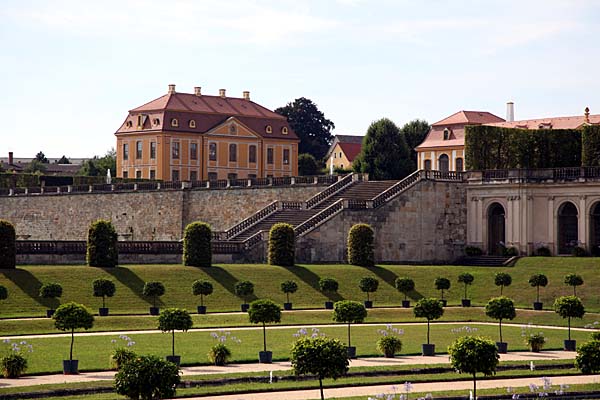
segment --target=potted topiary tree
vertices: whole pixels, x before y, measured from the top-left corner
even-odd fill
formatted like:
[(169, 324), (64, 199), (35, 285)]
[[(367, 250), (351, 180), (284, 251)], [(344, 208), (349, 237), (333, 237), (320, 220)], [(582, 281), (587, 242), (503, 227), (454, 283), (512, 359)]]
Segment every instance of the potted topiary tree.
[(194, 222), (187, 225), (184, 232), (183, 243), (183, 263), (185, 266), (204, 267), (210, 267), (212, 262), (212, 248), (211, 246), (212, 234), (210, 225), (202, 222)]
[(16, 266), (16, 232), (13, 224), (6, 220), (0, 219), (0, 269), (14, 269)]
[(196, 296), (200, 296), (200, 304), (197, 308), (198, 314), (206, 314), (206, 307), (203, 303), (203, 297), (213, 294), (213, 286), (211, 282), (206, 280), (195, 280), (192, 285), (192, 293)]
[(156, 304), (157, 298), (163, 296), (166, 290), (162, 282), (154, 281), (152, 282), (146, 282), (143, 288), (142, 295), (146, 297), (151, 297), (153, 300), (153, 306), (149, 308), (150, 315), (159, 315), (159, 309)]
[(263, 351), (259, 352), (259, 363), (272, 363), (272, 351), (267, 351), (266, 332), (266, 323), (279, 323), (281, 319), (281, 311), (279, 305), (268, 299), (262, 299), (251, 302), (248, 312), (250, 322), (256, 324), (261, 323), (263, 327)]
[[(319, 285), (320, 291), (326, 295), (337, 293), (339, 286), (338, 281), (332, 278), (324, 277), (319, 280)], [(325, 302), (325, 309), (333, 309), (334, 307), (333, 302), (329, 300)]]
[(434, 282), (436, 289), (441, 291), (441, 301), (443, 306), (446, 307), (447, 305), (447, 300), (444, 299), (444, 290), (449, 290), (451, 286), (451, 283), (449, 279), (442, 277), (437, 277)]
[(347, 300), (335, 302), (333, 316), (333, 321), (340, 323), (347, 323), (348, 329), (348, 358), (356, 358), (356, 347), (351, 346), (351, 333), (350, 328), (352, 323), (362, 323), (367, 316), (367, 311), (363, 304), (355, 301)]
[(291, 361), (293, 369), (295, 375), (317, 375), (319, 382), (321, 400), (324, 400), (323, 386), (322, 379), (329, 378), (336, 379), (346, 374), (349, 367), (349, 363), (347, 350), (339, 340), (325, 337), (302, 337), (294, 343), (291, 353)]
[(161, 312), (158, 321), (158, 328), (163, 332), (172, 332), (172, 352), (171, 356), (167, 356), (165, 360), (172, 362), (178, 366), (180, 365), (181, 356), (175, 354), (175, 330), (180, 330), (184, 332), (192, 328), (193, 324), (191, 316), (186, 310), (175, 308), (168, 308)]
[(74, 331), (77, 329), (83, 329), (87, 330), (92, 328), (94, 320), (94, 318), (92, 314), (84, 305), (72, 302), (68, 302), (58, 307), (52, 317), (56, 328), (62, 331), (71, 331), (71, 339), (69, 356), (69, 360), (63, 360), (63, 374), (78, 374), (78, 360), (73, 360)]
[(109, 310), (105, 304), (105, 297), (113, 297), (116, 291), (116, 287), (113, 281), (106, 279), (102, 278), (98, 278), (93, 281), (93, 297), (102, 297), (102, 306), (99, 310), (99, 316), (108, 316)]
[(473, 375), (473, 399), (477, 399), (476, 392), (477, 387), (476, 382), (477, 378), (475, 374), (482, 373), (486, 376), (494, 375), (499, 361), (499, 356), (496, 345), (490, 340), (481, 337), (465, 336), (459, 338), (451, 344), (448, 350), (452, 367), (460, 373), (468, 373)]
[(111, 222), (107, 220), (100, 219), (91, 223), (88, 230), (88, 234), (86, 250), (86, 260), (88, 265), (94, 267), (111, 268), (118, 265), (118, 259), (117, 234)]
[(488, 317), (495, 319), (499, 321), (499, 327), (500, 341), (496, 343), (498, 348), (498, 352), (502, 354), (507, 353), (507, 343), (503, 342), (502, 331), (502, 319), (513, 320), (516, 316), (516, 312), (513, 300), (503, 296), (490, 299), (485, 308), (485, 312)]
[(295, 262), (295, 238), (294, 229), (292, 225), (285, 223), (276, 223), (271, 228), (269, 233), (268, 250), (268, 263), (271, 265), (275, 265), (287, 267), (294, 266)]
[(546, 287), (548, 283), (548, 278), (542, 273), (532, 275), (529, 279), (529, 283), (531, 287), (536, 287), (536, 300), (533, 304), (533, 310), (542, 310), (544, 304), (540, 300), (540, 287)]
[(444, 309), (442, 304), (437, 298), (421, 298), (416, 304), (413, 310), (415, 317), (420, 318), (427, 318), (427, 344), (422, 344), (422, 356), (435, 356), (435, 344), (430, 344), (430, 321), (438, 319), (444, 314)]
[(580, 275), (576, 274), (569, 274), (565, 276), (564, 283), (569, 286), (573, 286), (573, 296), (577, 296), (576, 291), (576, 287), (579, 286), (583, 285), (584, 282), (582, 277)]
[(284, 310), (292, 310), (292, 304), (290, 301), (289, 295), (294, 293), (297, 291), (298, 287), (297, 283), (295, 281), (291, 280), (287, 280), (281, 283), (281, 291), (286, 294), (287, 303), (286, 301), (284, 304)]
[(461, 301), (462, 306), (465, 307), (470, 307), (471, 305), (471, 300), (468, 298), (467, 293), (467, 287), (472, 284), (474, 280), (474, 276), (472, 274), (468, 273), (461, 273), (458, 277), (458, 282), (464, 284), (464, 297)]
[(571, 340), (570, 330), (571, 324), (571, 318), (582, 318), (586, 312), (583, 304), (579, 298), (575, 296), (563, 296), (556, 299), (554, 303), (554, 311), (563, 318), (568, 318), (568, 339), (564, 341), (564, 351), (576, 351), (576, 340)]
[(361, 291), (367, 294), (367, 299), (364, 303), (366, 308), (372, 308), (373, 304), (370, 298), (369, 294), (376, 292), (378, 288), (379, 282), (378, 280), (372, 277), (363, 277), (359, 282), (359, 287)]
[[(61, 298), (63, 290), (61, 285), (57, 283), (46, 283), (41, 286), (39, 292), (39, 296), (45, 299), (53, 300), (59, 304), (56, 299)], [(48, 318), (52, 317), (55, 311), (55, 308), (49, 308), (46, 313)]]
[(500, 296), (504, 295), (503, 294), (503, 288), (506, 287), (510, 286), (512, 282), (512, 278), (508, 273), (500, 272), (495, 274), (495, 285), (500, 287)]
[(404, 300), (402, 300), (402, 308), (410, 308), (410, 302), (407, 297), (408, 293), (414, 290), (415, 284), (413, 280), (407, 277), (400, 277), (395, 280), (396, 289), (400, 292), (404, 294)]
[(348, 234), (347, 244), (348, 248), (348, 263), (354, 265), (366, 267), (370, 267), (374, 266), (374, 232), (371, 226), (367, 224), (354, 224), (351, 228)]
[(240, 281), (235, 284), (234, 288), (235, 294), (243, 299), (245, 302), (241, 304), (241, 312), (247, 312), (249, 308), (248, 300), (254, 293), (254, 284), (250, 281)]

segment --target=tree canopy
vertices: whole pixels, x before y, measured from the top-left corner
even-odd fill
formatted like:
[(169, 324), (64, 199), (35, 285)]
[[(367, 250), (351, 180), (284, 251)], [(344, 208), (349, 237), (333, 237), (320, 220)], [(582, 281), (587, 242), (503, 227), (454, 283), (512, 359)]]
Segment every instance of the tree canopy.
[(401, 131), (403, 134), (410, 150), (411, 158), (412, 162), (415, 167), (417, 166), (417, 152), (413, 149), (417, 146), (422, 143), (430, 129), (429, 123), (424, 120), (416, 119), (407, 123), (402, 127)]
[(111, 170), (111, 176), (114, 177), (116, 176), (116, 152), (114, 149), (110, 149), (103, 157), (95, 156), (91, 159), (84, 162), (82, 166), (78, 172), (78, 175), (89, 176), (106, 176), (108, 168)]
[(276, 109), (275, 112), (286, 117), (291, 127), (299, 137), (300, 141), (298, 154), (308, 153), (314, 156), (318, 160), (323, 158), (327, 151), (333, 139), (331, 132), (335, 127), (334, 123), (325, 117), (325, 116), (311, 100), (303, 97), (301, 97), (289, 103), (285, 106)]
[(298, 171), (299, 175), (303, 176), (310, 175), (317, 175), (319, 172), (319, 166), (317, 161), (313, 155), (308, 153), (303, 153), (298, 155)]
[(476, 373), (483, 373), (486, 377), (495, 374), (496, 368), (499, 362), (499, 355), (495, 343), (490, 340), (479, 337), (467, 336), (456, 339), (448, 349), (451, 366), (460, 373), (467, 373), (473, 375), (474, 387), (474, 398), (476, 398)]
[(353, 168), (356, 172), (368, 173), (371, 179), (375, 180), (398, 179), (402, 179), (411, 173), (415, 168), (411, 159), (410, 150), (402, 133), (398, 127), (389, 119), (384, 118), (372, 123), (369, 127), (363, 142), (361, 153), (354, 159)]
[(44, 153), (41, 151), (37, 153), (34, 160), (35, 160), (42, 163), (47, 164), (49, 163), (49, 161), (46, 157)]

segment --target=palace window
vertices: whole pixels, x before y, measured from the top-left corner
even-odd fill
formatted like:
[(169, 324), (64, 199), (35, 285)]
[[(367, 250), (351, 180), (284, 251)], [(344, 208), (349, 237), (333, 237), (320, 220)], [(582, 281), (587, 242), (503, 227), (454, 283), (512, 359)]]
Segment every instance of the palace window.
[(228, 173), (227, 178), (229, 180), (237, 180), (238, 178), (238, 177), (237, 173)]
[(123, 160), (128, 160), (129, 152), (129, 150), (128, 143), (124, 143), (123, 146), (122, 151), (123, 149)]
[(268, 134), (272, 133), (272, 127), (269, 125), (268, 124), (265, 128), (266, 133)]
[(151, 159), (155, 159), (156, 157), (156, 142), (150, 142), (150, 157)]
[(450, 130), (447, 128), (445, 128), (443, 132), (443, 140), (449, 140), (450, 138)]
[(123, 178), (126, 179), (128, 178), (128, 171), (123, 171)]
[(130, 128), (132, 127), (132, 121), (127, 121), (126, 124), (127, 127)]
[(248, 174), (248, 179), (256, 179), (257, 177), (257, 175), (255, 174)]
[(217, 144), (215, 143), (209, 143), (209, 160), (212, 161), (216, 161), (217, 159)]
[(289, 165), (289, 161), (290, 155), (289, 149), (283, 149), (283, 164), (285, 165)]
[(171, 121), (171, 126), (173, 127), (177, 127), (179, 126), (178, 121), (178, 119), (174, 118), (172, 118)]
[(190, 146), (190, 159), (193, 160), (197, 160), (197, 143), (191, 143)]
[(153, 124), (155, 125), (159, 125), (160, 124), (160, 120), (158, 118), (154, 118), (153, 120)]
[(179, 170), (173, 170), (172, 173), (172, 181), (177, 182), (180, 180)]
[(274, 156), (273, 148), (267, 148), (267, 164), (272, 164), (274, 163), (274, 159), (273, 154)]
[(254, 145), (250, 145), (249, 148), (249, 163), (256, 163), (257, 147)]
[(141, 179), (142, 177), (142, 172), (141, 170), (137, 170), (136, 173), (136, 179)]
[(156, 171), (154, 170), (150, 170), (149, 178), (153, 180), (156, 179)]
[(136, 159), (141, 159), (142, 157), (142, 141), (137, 141), (136, 144)]
[(236, 162), (237, 160), (237, 145), (235, 144), (230, 144), (229, 147), (229, 161), (232, 162)]
[(172, 158), (175, 159), (179, 159), (180, 151), (180, 143), (178, 142), (173, 142), (172, 145)]
[(137, 128), (140, 129), (142, 128), (143, 123), (143, 119), (142, 115), (138, 115), (137, 118)]
[(190, 181), (197, 181), (197, 171), (190, 171)]
[(283, 135), (287, 135), (288, 133), (288, 128), (284, 126), (285, 127), (282, 127), (281, 131)]
[(427, 170), (431, 170), (431, 160), (425, 160), (424, 165), (424, 169)]
[(208, 180), (210, 181), (214, 181), (218, 180), (218, 174), (215, 172), (209, 172), (208, 175)]
[(190, 120), (189, 123), (189, 128), (196, 128), (196, 124), (195, 120)]
[(229, 127), (229, 133), (233, 135), (235, 135), (237, 132), (237, 127), (236, 125), (232, 123)]
[(460, 172), (463, 171), (463, 159), (461, 158), (457, 158), (456, 161), (456, 171)]

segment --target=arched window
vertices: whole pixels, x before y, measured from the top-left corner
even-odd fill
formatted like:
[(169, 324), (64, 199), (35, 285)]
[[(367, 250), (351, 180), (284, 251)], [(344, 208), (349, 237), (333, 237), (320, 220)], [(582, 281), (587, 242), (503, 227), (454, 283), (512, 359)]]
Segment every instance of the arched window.
[(272, 127), (271, 125), (267, 125), (265, 128), (265, 132), (268, 134), (272, 133)]
[(596, 202), (590, 210), (590, 218), (589, 222), (590, 226), (590, 243), (589, 241), (590, 248), (590, 252), (595, 256), (600, 256), (600, 202)]
[(189, 128), (196, 128), (196, 124), (195, 120), (190, 120), (189, 123)]
[(496, 202), (497, 203), (492, 203), (488, 209), (488, 253), (491, 255), (502, 255), (505, 247), (505, 212), (504, 208), (501, 204)]
[(448, 155), (444, 154), (441, 154), (438, 161), (438, 167), (439, 171), (444, 172), (448, 172), (449, 170), (449, 160)]
[(236, 162), (237, 160), (237, 145), (235, 144), (230, 144), (229, 147), (229, 161), (232, 162)]
[(463, 171), (463, 159), (461, 158), (457, 158), (456, 161), (456, 171), (460, 172)]
[(281, 128), (281, 131), (283, 135), (287, 135), (288, 133), (288, 128), (284, 126), (284, 127)]
[(571, 202), (565, 202), (560, 207), (558, 211), (558, 254), (571, 254), (573, 247), (578, 246), (578, 211), (575, 205)]
[(425, 159), (424, 165), (424, 169), (427, 170), (431, 170), (431, 160), (427, 159), (426, 161)]
[(176, 118), (172, 118), (171, 121), (171, 126), (173, 127), (177, 127), (179, 126), (178, 121), (178, 119)]

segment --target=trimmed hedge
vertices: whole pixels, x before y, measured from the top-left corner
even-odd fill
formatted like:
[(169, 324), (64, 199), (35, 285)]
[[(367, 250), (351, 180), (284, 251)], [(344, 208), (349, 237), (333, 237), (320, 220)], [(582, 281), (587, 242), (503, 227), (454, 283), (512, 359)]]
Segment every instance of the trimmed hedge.
[(347, 242), (348, 248), (348, 260), (349, 264), (367, 267), (371, 267), (374, 266), (374, 232), (370, 225), (366, 224), (354, 224), (351, 228), (348, 234), (348, 238)]
[(582, 155), (581, 157), (582, 165), (587, 166), (600, 166), (600, 125), (589, 125), (583, 127), (582, 136)]
[(285, 223), (277, 223), (272, 226), (270, 230), (269, 237), (268, 260), (269, 265), (288, 266), (293, 266), (295, 263), (295, 242), (294, 229), (292, 225)]
[[(578, 167), (582, 165), (582, 130), (566, 129), (516, 129), (482, 125), (480, 126), (466, 126), (465, 131), (465, 155), (466, 169), (474, 170), (520, 168), (545, 168)], [(588, 133), (588, 145), (594, 143), (595, 134)], [(585, 153), (594, 152), (588, 148)]]
[(187, 225), (184, 232), (183, 245), (183, 263), (185, 266), (206, 267), (210, 267), (212, 262), (212, 253), (211, 244), (212, 234), (210, 225), (203, 222), (194, 222)]
[(0, 220), (0, 269), (7, 269), (9, 268), (14, 269), (16, 266), (16, 234), (14, 226), (11, 222), (4, 220)]
[(88, 266), (107, 268), (118, 266), (117, 234), (111, 222), (107, 220), (100, 219), (91, 223), (88, 232), (86, 256), (86, 261)]

